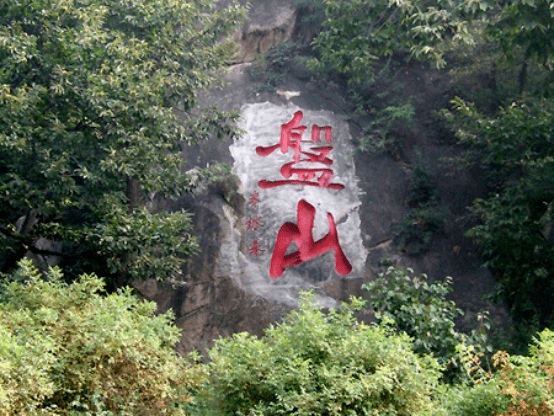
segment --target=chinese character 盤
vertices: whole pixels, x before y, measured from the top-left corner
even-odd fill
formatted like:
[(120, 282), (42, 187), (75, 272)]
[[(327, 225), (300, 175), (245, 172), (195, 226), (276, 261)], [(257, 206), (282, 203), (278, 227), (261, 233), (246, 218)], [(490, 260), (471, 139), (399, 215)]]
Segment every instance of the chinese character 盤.
[[(302, 141), (303, 132), (308, 128), (305, 126), (300, 126), (303, 116), (302, 111), (297, 111), (294, 115), (292, 120), (281, 126), (280, 143), (268, 147), (258, 146), (255, 152), (260, 156), (265, 157), (269, 155), (279, 148), (283, 154), (288, 153), (289, 149), (293, 149), (293, 161), (283, 165), (280, 169), (280, 174), (285, 178), (292, 178), (296, 175), (297, 179), (279, 180), (275, 181), (261, 180), (257, 183), (260, 187), (266, 189), (286, 185), (306, 185), (326, 188), (340, 190), (344, 189), (344, 185), (336, 183), (330, 183), (332, 177), (334, 173), (331, 169), (324, 167), (313, 168), (304, 166), (308, 163), (318, 163), (328, 166), (332, 165), (333, 161), (327, 156), (333, 148), (332, 146), (316, 146), (308, 148), (311, 152), (302, 151), (301, 146), (302, 143), (319, 143), (321, 139), (321, 132), (324, 131), (324, 141), (331, 144), (332, 127), (328, 126), (321, 127), (316, 125), (312, 126), (312, 141)], [(303, 167), (293, 167), (293, 166), (303, 162)]]

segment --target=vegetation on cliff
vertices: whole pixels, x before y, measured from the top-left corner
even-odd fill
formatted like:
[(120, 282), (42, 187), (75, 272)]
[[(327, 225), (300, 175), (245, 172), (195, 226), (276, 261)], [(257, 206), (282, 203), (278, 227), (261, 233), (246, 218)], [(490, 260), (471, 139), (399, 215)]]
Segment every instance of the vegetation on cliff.
[[(401, 153), (402, 144), (398, 139), (413, 115), (412, 101), (400, 93), (397, 83), (403, 59), (419, 59), (450, 72), (452, 85), (448, 94), (452, 101), (435, 119), (439, 136), (456, 136), (460, 155), (453, 160), (460, 168), (479, 167), (486, 192), (470, 206), (465, 220), (467, 236), (479, 244), (484, 264), (499, 281), (496, 297), (506, 301), (521, 335), (520, 345), (526, 345), (534, 332), (554, 324), (553, 298), (554, 294), (554, 161), (553, 157), (554, 91), (554, 3), (549, 0), (462, 1), (374, 0), (295, 0), (309, 21), (320, 26), (317, 31), (310, 27), (313, 40), (310, 47), (296, 45), (297, 54), (306, 54), (311, 68), (321, 71), (316, 76), (344, 80), (352, 106), (352, 120), (364, 115), (372, 120), (363, 129), (359, 144), (359, 150), (384, 151), (392, 155)], [(443, 231), (444, 217), (434, 197), (422, 193), (409, 196), (410, 213), (398, 227), (399, 246), (414, 255), (425, 251), (433, 234)], [(414, 180), (424, 179), (425, 172), (415, 166)], [(431, 184), (430, 179), (426, 185), (418, 191), (427, 191)], [(272, 62), (265, 62), (270, 69)]]
[[(103, 281), (82, 271), (94, 271), (107, 276), (113, 288), (133, 278), (170, 278), (180, 273), (181, 258), (197, 250), (188, 214), (152, 212), (147, 203), (157, 195), (171, 198), (192, 190), (198, 175), (215, 175), (215, 170), (186, 174), (179, 154), (181, 144), (234, 133), (231, 123), (238, 115), (213, 109), (195, 112), (197, 91), (217, 84), (217, 75), (232, 57), (232, 46), (219, 40), (234, 28), (245, 12), (236, 6), (216, 13), (213, 1), (65, 1), (0, 1), (0, 266), (5, 273), (0, 291), (0, 415), (145, 415), (149, 414), (336, 415), (551, 415), (554, 411), (554, 333), (544, 328), (553, 325), (554, 267), (554, 205), (553, 105), (554, 3), (550, 0), (459, 1), (297, 0), (300, 6), (318, 11), (312, 17), (319, 30), (314, 39), (312, 67), (342, 76), (354, 102), (353, 116), (370, 114), (373, 119), (359, 148), (377, 151), (394, 148), (395, 136), (388, 133), (414, 116), (411, 103), (396, 100), (394, 81), (383, 91), (377, 84), (394, 78), (386, 57), (394, 55), (427, 59), (440, 68), (455, 62), (460, 94), (440, 116), (458, 138), (463, 155), (456, 161), (462, 166), (479, 166), (487, 183), (487, 193), (472, 204), (468, 235), (480, 243), (485, 263), (502, 284), (499, 293), (508, 303), (526, 341), (535, 336), (527, 357), (491, 352), (485, 335), (486, 320), (469, 336), (456, 331), (453, 320), (461, 312), (445, 298), (450, 281), (430, 283), (393, 268), (368, 285), (370, 305), (377, 319), (371, 326), (354, 319), (363, 302), (355, 299), (340, 309), (324, 312), (306, 294), (299, 309), (259, 338), (243, 333), (216, 343), (208, 364), (190, 364), (173, 351), (179, 335), (168, 314), (155, 316), (155, 304), (138, 301), (127, 288), (105, 296)], [(27, 254), (59, 256), (64, 273), (55, 268), (42, 275), (28, 262), (16, 263)], [(412, 196), (419, 217), (434, 210), (433, 196)], [(274, 49), (262, 65), (288, 68), (287, 54)], [(463, 89), (486, 74), (478, 96)], [(428, 190), (427, 177), (421, 170), (413, 188)], [(441, 218), (435, 218), (433, 229), (440, 228)]]

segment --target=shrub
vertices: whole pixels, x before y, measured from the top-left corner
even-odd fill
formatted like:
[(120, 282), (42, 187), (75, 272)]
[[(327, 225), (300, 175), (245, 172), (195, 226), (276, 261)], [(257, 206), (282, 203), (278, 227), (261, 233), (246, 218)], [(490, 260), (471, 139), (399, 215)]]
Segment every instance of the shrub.
[(431, 244), (433, 236), (443, 229), (447, 209), (428, 204), (419, 208), (413, 208), (404, 216), (399, 224), (395, 228), (398, 232), (396, 239), (398, 243), (397, 247), (400, 251), (415, 255), (423, 253), (427, 251)]
[(530, 357), (510, 356), (501, 350), (493, 357), (496, 366), (501, 368), (495, 376), (499, 381), (502, 388), (502, 392), (510, 397), (511, 402), (507, 412), (502, 415), (507, 416), (541, 416), (554, 414), (554, 333), (548, 328), (538, 334), (539, 338), (534, 340), (534, 344), (530, 349)]
[(267, 52), (256, 55), (255, 59), (250, 69), (249, 73), (255, 82), (253, 89), (254, 94), (266, 92), (274, 93), (277, 86), (286, 80), (290, 73), (292, 65), (299, 65), (299, 60), (297, 53), (300, 45), (294, 42), (283, 42), (270, 48)]
[(529, 356), (511, 356), (503, 351), (497, 352), (493, 358), (494, 364), (497, 368), (497, 372), (485, 371), (478, 367), (474, 368), (479, 375), (475, 385), (456, 386), (445, 391), (442, 411), (449, 416), (544, 416), (554, 414), (554, 332), (547, 329), (539, 333), (539, 339), (535, 339), (535, 344), (531, 347)]
[(431, 358), (419, 356), (412, 351), (412, 343), (408, 336), (390, 334), (385, 327), (369, 326), (357, 322), (352, 312), (362, 306), (360, 300), (353, 299), (352, 303), (326, 313), (316, 306), (312, 295), (304, 294), (300, 301), (300, 309), (290, 313), (283, 323), (267, 330), (264, 337), (259, 339), (246, 333), (235, 334), (231, 339), (220, 339), (209, 353), (211, 360), (206, 369), (208, 380), (198, 398), (197, 413), (208, 415), (363, 415), (371, 414), (392, 415), (413, 415), (430, 409), (432, 405), (431, 396), (439, 376), (437, 362)]
[(0, 291), (0, 415), (84, 415), (99, 416), (120, 415), (181, 414), (180, 406), (189, 400), (185, 389), (191, 382), (185, 361), (177, 355), (173, 348), (179, 337), (179, 331), (171, 322), (172, 314), (154, 315), (156, 304), (148, 302), (141, 302), (126, 289), (105, 297), (99, 295), (104, 283), (93, 275), (83, 275), (78, 282), (68, 285), (62, 281), (61, 271), (51, 268), (44, 281), (30, 262), (20, 262), (20, 269), (11, 276), (14, 281), (4, 283)]
[(403, 332), (414, 338), (414, 352), (421, 354), (431, 354), (437, 358), (439, 362), (445, 366), (444, 378), (450, 381), (463, 378), (465, 374), (462, 351), (471, 348), (479, 352), (492, 350), (487, 343), (487, 332), (489, 326), (485, 319), (487, 313), (478, 315), (482, 324), (469, 335), (456, 331), (454, 320), (464, 312), (456, 307), (455, 303), (446, 299), (446, 295), (451, 291), (451, 277), (447, 277), (443, 282), (428, 283), (425, 273), (421, 277), (413, 276), (413, 270), (390, 267), (385, 273), (380, 273), (378, 278), (362, 286), (369, 294), (370, 303), (376, 313), (377, 322), (392, 321), (394, 327), (399, 333)]
[(493, 416), (501, 414), (508, 409), (509, 401), (508, 397), (502, 393), (501, 388), (497, 380), (489, 380), (491, 381), (481, 383), (474, 385), (460, 385), (449, 388), (445, 393), (444, 401), (445, 405), (443, 410), (445, 416)]

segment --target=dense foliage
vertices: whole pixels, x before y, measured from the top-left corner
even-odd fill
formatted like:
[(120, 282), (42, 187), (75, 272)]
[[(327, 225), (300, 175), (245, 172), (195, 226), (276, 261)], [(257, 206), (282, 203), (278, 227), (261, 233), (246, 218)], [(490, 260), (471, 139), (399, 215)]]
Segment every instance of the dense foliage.
[(447, 63), (445, 55), (457, 46), (470, 46), (480, 43), (480, 38), (486, 35), (489, 40), (498, 44), (507, 58), (516, 59), (520, 54), (526, 64), (531, 58), (545, 64), (554, 52), (554, 8), (551, 0), (505, 0), (497, 2), (486, 0), (464, 0), (460, 1), (436, 0), (431, 1), (411, 0), (322, 0), (326, 7), (327, 18), (314, 42), (320, 54), (320, 61), (342, 72), (349, 72), (356, 80), (366, 76), (372, 77), (375, 72), (374, 63), (381, 57), (400, 52), (409, 53), (415, 57), (429, 59), (439, 67), (444, 67)]
[(198, 394), (196, 411), (200, 414), (227, 415), (357, 415), (365, 414), (412, 415), (423, 413), (432, 409), (431, 393), (436, 386), (439, 374), (437, 363), (430, 357), (416, 355), (411, 349), (411, 341), (406, 334), (392, 335), (386, 327), (370, 326), (356, 322), (353, 311), (361, 306), (360, 301), (354, 299), (351, 304), (325, 313), (315, 303), (313, 297), (305, 295), (301, 300), (300, 310), (291, 312), (282, 324), (267, 330), (264, 337), (259, 339), (246, 333), (236, 334), (233, 338), (219, 340), (210, 352), (211, 361), (206, 368), (208, 377), (203, 391)]
[(480, 321), (478, 329), (473, 330), (470, 336), (455, 330), (455, 320), (464, 313), (461, 309), (457, 308), (454, 302), (446, 299), (447, 294), (451, 291), (451, 278), (447, 277), (443, 282), (427, 283), (427, 275), (414, 276), (411, 269), (406, 270), (399, 268), (389, 267), (387, 271), (380, 274), (378, 278), (362, 286), (368, 293), (369, 302), (375, 313), (377, 323), (392, 321), (392, 325), (398, 332), (407, 334), (414, 339), (413, 348), (416, 353), (433, 355), (443, 367), (443, 379), (450, 381), (459, 381), (465, 377), (466, 373), (463, 362), (463, 350), (470, 348), (475, 353), (490, 352), (490, 348), (487, 344), (487, 332), (489, 326), (485, 319), (484, 313), (479, 316)]
[[(280, 325), (267, 329), (263, 339), (242, 333), (218, 341), (209, 352), (211, 362), (194, 364), (180, 357), (174, 350), (180, 332), (171, 322), (171, 314), (154, 315), (156, 304), (137, 300), (127, 288), (107, 296), (102, 293), (103, 281), (92, 275), (84, 275), (71, 285), (65, 284), (60, 269), (51, 269), (43, 276), (27, 261), (23, 261), (19, 269), (3, 280), (0, 300), (0, 415), (87, 415), (91, 416), (144, 415), (334, 415), (536, 416), (554, 414), (554, 332), (547, 330), (541, 332), (526, 357), (513, 356), (499, 350), (491, 359), (496, 370), (482, 369), (478, 355), (471, 355), (466, 340), (452, 332), (448, 318), (436, 323), (419, 319), (426, 316), (432, 320), (439, 318), (432, 308), (443, 304), (453, 315), (457, 312), (452, 305), (444, 302), (445, 283), (427, 285), (415, 277), (411, 282), (424, 291), (412, 290), (426, 305), (409, 325), (421, 323), (422, 329), (411, 326), (416, 337), (427, 333), (427, 346), (403, 332), (397, 334), (398, 324), (385, 318), (370, 326), (358, 322), (353, 314), (365, 304), (359, 298), (327, 312), (319, 308), (312, 294), (302, 295), (299, 309), (291, 312)], [(441, 382), (440, 363), (425, 352), (441, 342), (440, 336), (445, 336), (444, 345), (460, 340), (459, 350), (466, 376), (448, 384)], [(374, 296), (373, 303), (395, 299), (382, 291)], [(404, 274), (397, 272), (399, 282), (405, 282)], [(401, 308), (396, 308), (396, 316), (402, 318)]]
[(70, 286), (64, 283), (59, 269), (50, 269), (45, 281), (29, 261), (23, 261), (19, 269), (11, 276), (11, 282), (2, 284), (0, 299), (0, 415), (121, 415), (182, 414), (180, 407), (190, 400), (185, 390), (191, 383), (188, 368), (184, 360), (173, 350), (180, 334), (178, 330), (171, 322), (171, 314), (153, 316), (157, 306), (152, 302), (141, 302), (126, 289), (108, 296), (102, 295), (103, 281), (92, 275), (84, 275)]
[[(370, 326), (356, 321), (354, 313), (364, 305), (358, 300), (327, 312), (318, 308), (312, 295), (303, 295), (299, 308), (259, 338), (243, 333), (218, 341), (209, 353), (211, 362), (190, 368), (173, 350), (179, 335), (168, 314), (155, 316), (155, 304), (137, 301), (127, 289), (105, 296), (101, 279), (80, 272), (96, 270), (118, 281), (139, 277), (165, 278), (178, 274), (182, 257), (196, 251), (189, 214), (153, 212), (149, 202), (156, 197), (174, 197), (193, 189), (197, 176), (218, 174), (210, 169), (187, 175), (180, 154), (183, 146), (205, 138), (233, 134), (236, 114), (196, 108), (196, 92), (217, 85), (218, 75), (232, 56), (232, 46), (223, 40), (245, 13), (235, 5), (217, 12), (213, 0), (178, 1), (174, 0), (34, 0), (29, 2), (0, 0), (0, 268), (9, 272), (26, 253), (60, 256), (66, 274), (55, 268), (42, 275), (27, 261), (0, 286), (0, 415), (138, 415), (161, 414), (222, 415), (375, 415), (534, 416), (554, 414), (554, 332), (542, 330), (526, 357), (497, 352), (483, 369), (483, 352), (489, 353), (484, 314), (477, 329), (468, 336), (455, 329), (454, 320), (463, 312), (446, 299), (451, 281), (433, 282), (393, 267), (365, 286), (377, 321)], [(399, 56), (429, 59), (437, 68), (460, 62), (457, 72), (483, 88), (474, 96), (464, 89), (443, 116), (456, 134), (463, 154), (458, 161), (465, 166), (479, 166), (488, 191), (473, 203), (467, 235), (480, 243), (485, 264), (501, 282), (501, 290), (527, 343), (533, 333), (554, 323), (554, 164), (553, 143), (554, 107), (554, 2), (550, 0), (295, 0), (314, 39), (308, 78), (319, 68), (348, 87), (352, 116), (370, 117), (358, 149), (388, 150), (416, 114), (397, 81)], [(437, 208), (433, 179), (416, 165), (407, 202), (412, 211), (401, 225), (399, 244), (414, 255), (426, 249), (432, 233), (441, 228), (445, 217)], [(291, 42), (274, 48), (252, 66), (265, 83), (259, 89), (272, 91), (291, 70), (306, 63), (295, 54), (307, 46)], [(486, 73), (487, 85), (478, 79)]]
[[(554, 3), (550, 0), (509, 0), (494, 2), (484, 0), (442, 1), (399, 0), (391, 1), (359, 0), (313, 0), (314, 4), (325, 6), (326, 17), (313, 41), (315, 67), (326, 68), (344, 74), (350, 89), (363, 97), (357, 111), (372, 117), (373, 123), (360, 141), (360, 149), (389, 149), (397, 133), (388, 120), (385, 109), (406, 115), (409, 102), (388, 102), (388, 87), (375, 88), (374, 84), (380, 77), (388, 56), (408, 57), (428, 60), (437, 66), (454, 70), (458, 84), (452, 90), (459, 96), (443, 114), (462, 145), (459, 160), (463, 167), (479, 165), (488, 192), (470, 206), (467, 235), (481, 246), (484, 263), (500, 282), (499, 294), (507, 301), (522, 335), (514, 344), (527, 345), (532, 333), (554, 323), (553, 295), (553, 212), (554, 195), (552, 141), (554, 78)], [(428, 242), (432, 233), (440, 231), (443, 218), (432, 206), (415, 206), (399, 226), (400, 245), (416, 255)], [(394, 84), (395, 77), (391, 76), (387, 85)]]
[(475, 375), (473, 384), (458, 385), (444, 390), (443, 402), (441, 413), (446, 415), (459, 416), (491, 416), (495, 415), (510, 416), (529, 416), (550, 415), (554, 414), (554, 333), (547, 329), (538, 334), (538, 338), (532, 343), (528, 356), (511, 356), (502, 350), (493, 355), (493, 363), (496, 368), (494, 372), (482, 370), (477, 363), (471, 368)]
[[(327, 313), (317, 307), (312, 295), (304, 295), (299, 310), (291, 312), (281, 325), (268, 329), (262, 339), (244, 333), (236, 334), (231, 338), (219, 340), (210, 352), (211, 362), (202, 366), (205, 380), (194, 389), (194, 402), (186, 406), (188, 413), (194, 415), (274, 415), (283, 414), (306, 415), (415, 415), (420, 414), (442, 416), (534, 416), (554, 414), (554, 332), (547, 330), (541, 332), (530, 349), (529, 357), (512, 356), (501, 350), (491, 358), (493, 370), (482, 368), (478, 346), (472, 346), (462, 334), (455, 335), (448, 318), (438, 322), (421, 322), (422, 312), (413, 321), (415, 337), (410, 339), (405, 332), (394, 334), (399, 325), (384, 318), (379, 324), (368, 326), (356, 322), (353, 312), (363, 306), (359, 299)], [(453, 378), (449, 384), (439, 381), (439, 363), (425, 352), (441, 342), (440, 336), (446, 337), (443, 343), (446, 347), (457, 341), (459, 371), (466, 372), (466, 377)], [(445, 284), (430, 284), (419, 294), (434, 306), (442, 304), (453, 310), (444, 300)], [(429, 347), (424, 347), (418, 338), (427, 333)], [(427, 312), (427, 318), (438, 319), (438, 313)], [(413, 279), (415, 286), (421, 288), (424, 282)], [(382, 293), (375, 296), (384, 302), (388, 299)], [(421, 329), (414, 327), (418, 322), (422, 325)]]
[(479, 164), (487, 173), (493, 192), (485, 198), (475, 200), (471, 209), (473, 213), (481, 221), (467, 233), (482, 244), (485, 263), (502, 283), (503, 294), (521, 325), (537, 330), (554, 323), (554, 311), (551, 304), (554, 294), (554, 235), (552, 228), (554, 221), (554, 131), (554, 104), (551, 100), (541, 99), (522, 104), (515, 103), (492, 117), (484, 115), (473, 106), (460, 100), (456, 102), (456, 115), (449, 113), (461, 142), (470, 146), (465, 158), (467, 162)]
[[(190, 234), (190, 216), (183, 212), (152, 212), (144, 205), (155, 196), (174, 197), (191, 190), (195, 177), (202, 173), (185, 174), (180, 147), (209, 137), (233, 134), (235, 128), (229, 123), (238, 115), (211, 108), (195, 111), (197, 91), (217, 85), (219, 73), (233, 54), (232, 43), (220, 40), (233, 30), (244, 15), (244, 10), (234, 5), (216, 12), (213, 0), (184, 1), (164, 0), (2, 1), (0, 6), (0, 265), (4, 271), (11, 270), (27, 250), (39, 255), (61, 255), (66, 273), (74, 277), (82, 270), (92, 270), (123, 279), (141, 277), (165, 278), (177, 274), (182, 257), (197, 250), (197, 243)], [(61, 249), (45, 248), (43, 239), (65, 243)]]

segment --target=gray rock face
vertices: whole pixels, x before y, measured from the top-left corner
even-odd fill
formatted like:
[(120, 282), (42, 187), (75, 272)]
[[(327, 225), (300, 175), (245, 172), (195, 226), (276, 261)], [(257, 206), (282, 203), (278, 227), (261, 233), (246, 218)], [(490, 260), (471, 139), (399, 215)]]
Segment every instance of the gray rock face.
[[(411, 267), (418, 273), (427, 273), (432, 281), (450, 275), (454, 278), (452, 299), (466, 312), (465, 319), (470, 322), (475, 313), (484, 309), (490, 310), (493, 324), (503, 319), (504, 309), (476, 300), (494, 286), (493, 278), (479, 264), (477, 250), (457, 226), (456, 219), (480, 192), (479, 184), (470, 172), (449, 176), (437, 162), (458, 150), (449, 143), (441, 143), (426, 128), (432, 120), (433, 102), (445, 93), (438, 83), (420, 81), (431, 77), (429, 69), (408, 66), (403, 76), (405, 91), (422, 97), (413, 129), (404, 135), (401, 152), (395, 155), (359, 153), (351, 155), (352, 144), (361, 133), (363, 126), (345, 122), (344, 97), (338, 88), (315, 88), (293, 73), (286, 77), (275, 93), (252, 94), (254, 82), (248, 73), (248, 63), (233, 66), (227, 78), (228, 86), (202, 95), (199, 99), (202, 105), (216, 105), (225, 110), (244, 110), (240, 126), (247, 132), (242, 138), (206, 142), (186, 150), (183, 156), (191, 168), (218, 161), (232, 166), (239, 180), (239, 191), (234, 194), (228, 192), (228, 184), (211, 185), (198, 195), (184, 197), (177, 201), (161, 201), (158, 209), (178, 210), (183, 208), (194, 214), (195, 233), (203, 251), (183, 265), (184, 286), (175, 288), (154, 281), (138, 282), (134, 285), (144, 297), (156, 301), (161, 312), (173, 308), (177, 325), (184, 330), (178, 351), (205, 350), (219, 337), (242, 331), (260, 335), (268, 325), (280, 320), (295, 305), (299, 290), (313, 288), (324, 307), (332, 307), (354, 295), (364, 295), (360, 286), (381, 271), (383, 259), (397, 266)], [(304, 138), (309, 141), (312, 125), (332, 126), (332, 150), (328, 155), (333, 165), (319, 166), (332, 168), (333, 172), (330, 182), (345, 185), (342, 191), (306, 185), (260, 188), (258, 182), (294, 179), (298, 176), (284, 177), (280, 169), (292, 160), (293, 152), (278, 149), (263, 157), (256, 153), (256, 147), (267, 147), (279, 143), (281, 125), (290, 121), (296, 111), (303, 111)], [(443, 207), (450, 211), (439, 234), (434, 235), (427, 252), (414, 256), (397, 248), (398, 226), (410, 209), (406, 203), (413, 167), (421, 153), (422, 164), (436, 178), (437, 194)], [(353, 270), (344, 277), (335, 271), (334, 251), (328, 251), (295, 265), (288, 265), (280, 277), (273, 279), (270, 275), (271, 260), (279, 232), (286, 222), (298, 227), (298, 206), (303, 199), (315, 208), (313, 235), (314, 243), (326, 236), (331, 228), (326, 213), (332, 214), (341, 247)], [(245, 62), (277, 43), (290, 39), (296, 15), (291, 0), (253, 0), (251, 7), (250, 20), (237, 36), (242, 49), (240, 61)], [(259, 218), (259, 230), (248, 228), (249, 218)], [(258, 192), (260, 201), (255, 208), (249, 202), (254, 192)], [(301, 251), (293, 241), (285, 254)], [(252, 254), (253, 243), (256, 238), (259, 250), (258, 255)], [(311, 143), (303, 143), (302, 151), (310, 152)], [(371, 313), (367, 311), (364, 319), (371, 320)], [(231, 1), (222, 0), (220, 7)]]
[(183, 330), (181, 339), (177, 347), (178, 352), (185, 353), (197, 349), (204, 353), (219, 337), (225, 337), (237, 332), (248, 331), (253, 334), (261, 335), (264, 328), (275, 321), (279, 321), (290, 308), (276, 302), (268, 301), (261, 297), (245, 291), (237, 285), (226, 268), (230, 259), (238, 249), (234, 244), (240, 244), (239, 228), (237, 224), (243, 202), (239, 196), (235, 196), (228, 202), (220, 196), (218, 189), (210, 188), (195, 197), (188, 196), (171, 203), (166, 200), (164, 208), (169, 210), (185, 208), (194, 215), (194, 233), (198, 238), (202, 251), (183, 265), (183, 285), (176, 287), (152, 280), (134, 282), (135, 289), (146, 299), (157, 302), (159, 312), (164, 312), (170, 309), (174, 311), (176, 325)]
[[(236, 63), (252, 62), (257, 54), (264, 53), (272, 47), (280, 43), (290, 41), (295, 27), (297, 11), (292, 5), (292, 0), (252, 0), (249, 5), (249, 13), (248, 20), (242, 28), (234, 36), (235, 41), (237, 42), (239, 51), (236, 59)], [(219, 4), (220, 8), (227, 5), (232, 2), (229, 0), (223, 0)], [(243, 0), (239, 3), (244, 4), (247, 3)]]

